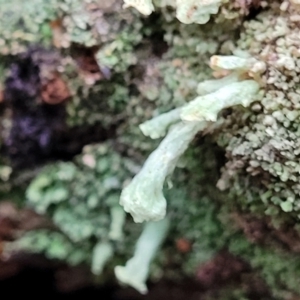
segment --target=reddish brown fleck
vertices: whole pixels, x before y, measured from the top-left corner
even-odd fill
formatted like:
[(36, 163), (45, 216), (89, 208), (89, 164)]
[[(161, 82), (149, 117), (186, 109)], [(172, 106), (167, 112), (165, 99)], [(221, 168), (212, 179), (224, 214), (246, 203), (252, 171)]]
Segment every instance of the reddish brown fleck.
[(59, 74), (55, 74), (52, 79), (46, 82), (42, 87), (42, 94), (41, 92), (42, 99), (45, 103), (50, 104), (58, 104), (64, 101), (68, 98), (69, 98), (71, 94), (67, 85), (62, 79)]
[(191, 246), (192, 246), (190, 241), (184, 238), (181, 238), (176, 240), (176, 247), (178, 251), (182, 253), (186, 253), (190, 251), (191, 250)]

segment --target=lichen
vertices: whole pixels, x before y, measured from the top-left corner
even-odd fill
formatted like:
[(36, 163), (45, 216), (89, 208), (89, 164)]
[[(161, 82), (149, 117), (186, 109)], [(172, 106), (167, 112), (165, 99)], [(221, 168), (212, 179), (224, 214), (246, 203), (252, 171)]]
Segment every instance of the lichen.
[[(216, 80), (216, 90), (209, 94), (200, 96), (179, 108), (148, 121), (140, 126), (144, 134), (149, 135), (155, 138), (160, 137), (162, 133), (166, 132), (169, 126), (175, 123), (169, 130), (168, 134), (158, 147), (148, 158), (139, 174), (135, 176), (130, 184), (123, 190), (120, 200), (120, 204), (124, 207), (125, 211), (131, 214), (135, 222), (152, 221), (156, 221), (162, 219), (166, 213), (166, 201), (162, 193), (164, 182), (167, 176), (171, 175), (179, 159), (195, 136), (197, 132), (205, 130), (210, 125), (209, 121), (216, 122), (218, 114), (224, 109), (228, 107), (240, 104), (247, 108), (256, 99), (259, 91), (259, 84), (253, 80), (246, 80), (234, 82), (227, 84), (227, 80), (221, 81), (227, 85), (220, 88), (220, 81)], [(248, 60), (233, 57), (225, 58), (217, 59), (225, 62), (220, 64), (219, 68), (227, 69), (241, 72), (241, 74), (249, 72), (252, 68), (252, 64), (247, 64)], [(208, 81), (209, 86), (212, 90), (212, 81)], [(204, 87), (206, 83), (201, 83)]]
[(149, 271), (149, 266), (152, 260), (155, 256), (158, 249), (160, 245), (164, 239), (167, 233), (169, 225), (169, 219), (165, 219), (158, 222), (152, 222), (146, 223), (145, 227), (142, 233), (137, 242), (134, 255), (131, 259), (127, 261), (125, 267), (119, 266), (115, 266), (115, 273), (117, 278), (121, 283), (130, 285), (136, 289), (141, 293), (144, 294), (148, 292), (145, 282), (148, 277)]
[(214, 21), (218, 23), (223, 23), (229, 20), (235, 22), (235, 26), (240, 25), (242, 19), (249, 14), (252, 9), (266, 8), (269, 4), (268, 1), (253, 0), (243, 1), (235, 0), (233, 1), (225, 0), (155, 0), (124, 0), (124, 7), (134, 7), (141, 13), (147, 16), (151, 14), (155, 9), (155, 7), (161, 8), (172, 7), (176, 12), (176, 16), (179, 21), (185, 24), (197, 23), (198, 24), (207, 24), (212, 17), (214, 17)]
[[(251, 56), (265, 64), (266, 70), (261, 78), (261, 83), (264, 87), (265, 94), (259, 104), (252, 105), (252, 114), (242, 111), (236, 111), (225, 118), (224, 129), (217, 137), (219, 144), (226, 148), (228, 161), (223, 169), (222, 176), (218, 184), (219, 188), (224, 189), (229, 188), (232, 197), (245, 209), (262, 214), (271, 215), (275, 223), (290, 222), (297, 227), (295, 220), (299, 218), (297, 198), (299, 194), (298, 179), (298, 110), (298, 59), (297, 41), (298, 29), (294, 20), (299, 11), (286, 2), (274, 5), (274, 9), (260, 14), (257, 19), (245, 22), (245, 27), (237, 46), (243, 50), (247, 50)], [(274, 24), (274, 30), (269, 30), (269, 23)]]
[[(27, 190), (26, 196), (29, 206), (35, 209), (38, 213), (51, 215), (54, 223), (60, 232), (45, 238), (43, 243), (43, 233), (38, 231), (29, 232), (16, 243), (17, 247), (37, 252), (45, 251), (48, 257), (63, 259), (73, 259), (71, 253), (77, 253), (76, 249), (81, 250), (80, 262), (90, 263), (93, 274), (100, 275), (105, 266), (121, 250), (128, 254), (139, 231), (139, 227), (130, 231), (130, 236), (125, 235), (123, 231), (127, 231), (133, 226), (129, 223), (125, 224), (124, 212), (118, 204), (120, 190), (125, 182), (129, 179), (131, 175), (136, 173), (140, 167), (129, 159), (125, 159), (111, 149), (111, 143), (85, 147), (82, 154), (76, 158), (76, 162), (62, 162), (46, 167), (31, 183)], [(61, 252), (53, 255), (51, 238), (55, 238), (62, 239), (68, 242), (61, 241)], [(30, 243), (34, 238), (38, 241), (37, 247)], [(101, 177), (101, 183), (96, 186), (93, 184)], [(49, 249), (41, 245), (46, 242)], [(123, 247), (128, 247), (127, 251)], [(59, 253), (65, 253), (60, 256)]]
[(163, 191), (164, 182), (167, 176), (171, 175), (181, 155), (182, 155), (197, 132), (205, 127), (205, 122), (200, 122), (200, 124), (194, 123), (185, 124), (181, 122), (172, 127), (166, 137), (155, 151), (149, 156), (140, 172), (133, 179), (128, 186), (123, 189), (120, 199), (120, 203), (124, 208), (125, 211), (131, 214), (135, 222), (152, 221), (157, 221), (163, 219), (166, 213), (166, 200), (163, 195), (162, 189)]
[[(2, 2), (0, 40), (1, 65), (0, 102), (8, 87), (23, 78), (19, 90), (24, 98), (10, 97), (10, 103), (18, 103), (17, 109), (27, 105), (35, 107), (58, 100), (48, 91), (55, 90), (55, 83), (49, 89), (34, 83), (45, 80), (54, 69), (66, 94), (66, 115), (57, 122), (51, 117), (48, 123), (41, 114), (41, 128), (35, 130), (37, 122), (30, 121), (28, 126), (13, 126), (16, 111), (9, 105), (1, 110), (1, 143), (10, 136), (9, 153), (23, 153), (24, 147), (15, 147), (17, 138), (22, 141), (24, 130), (30, 127), (34, 133), (25, 137), (44, 142), (39, 133), (49, 132), (48, 124), (65, 124), (76, 139), (88, 144), (78, 156), (63, 158), (69, 161), (53, 161), (40, 169), (17, 171), (1, 156), (0, 179), (1, 199), (12, 194), (19, 182), (25, 183), (34, 176), (25, 194), (17, 195), (20, 206), (27, 198), (26, 205), (51, 219), (50, 227), (29, 232), (18, 231), (16, 242), (6, 244), (8, 253), (22, 249), (45, 253), (47, 257), (66, 261), (72, 265), (87, 263), (93, 274), (103, 282), (112, 278), (114, 269), (119, 280), (145, 293), (147, 278), (157, 280), (163, 277), (174, 280), (206, 274), (213, 261), (224, 253), (247, 266), (238, 272), (242, 282), (232, 281), (230, 268), (223, 270), (228, 280), (217, 286), (217, 294), (203, 294), (204, 299), (244, 299), (253, 297), (245, 281), (255, 277), (268, 291), (266, 299), (292, 299), (299, 295), (299, 198), (299, 67), (299, 1), (225, 0), (195, 1), (148, 0), (140, 1), (126, 0), (124, 9), (122, 0), (106, 1), (49, 1), (31, 0), (25, 3), (14, 0), (13, 5)], [(11, 59), (15, 67), (30, 53), (40, 72), (25, 72), (27, 76), (11, 76), (4, 70)], [(32, 42), (56, 47), (55, 60), (45, 67), (40, 56), (30, 51), (18, 56)], [(126, 211), (130, 212), (136, 221), (159, 221), (145, 224), (145, 231), (128, 216), (119, 203), (120, 199)], [(85, 142), (85, 127), (91, 128), (96, 137)], [(27, 80), (34, 88), (28, 89), (35, 94), (32, 98), (23, 83)], [(33, 147), (26, 159), (39, 156)], [(201, 289), (206, 289), (205, 281), (198, 278)]]

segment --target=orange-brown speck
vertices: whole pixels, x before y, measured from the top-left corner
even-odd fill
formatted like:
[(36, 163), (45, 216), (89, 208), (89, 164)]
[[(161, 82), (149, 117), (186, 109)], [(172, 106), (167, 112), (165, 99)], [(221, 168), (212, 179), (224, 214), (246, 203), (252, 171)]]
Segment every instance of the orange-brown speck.
[(184, 238), (180, 238), (176, 240), (176, 247), (178, 251), (182, 253), (186, 253), (190, 251), (192, 246), (191, 242), (188, 240)]

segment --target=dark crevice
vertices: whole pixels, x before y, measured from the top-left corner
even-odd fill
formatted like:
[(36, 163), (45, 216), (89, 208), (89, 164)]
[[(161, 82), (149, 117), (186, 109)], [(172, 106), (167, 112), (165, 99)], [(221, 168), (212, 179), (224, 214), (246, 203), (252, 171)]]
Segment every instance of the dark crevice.
[(260, 4), (261, 0), (255, 0), (250, 8), (249, 11), (248, 15), (245, 17), (245, 21), (249, 21), (255, 19), (259, 13), (260, 13), (264, 10), (261, 6)]
[[(122, 287), (114, 283), (103, 285), (94, 285), (85, 267), (71, 268), (62, 263), (44, 260), (41, 256), (31, 255), (17, 261), (18, 267), (18, 271), (5, 278), (2, 277), (0, 281), (0, 288), (3, 295), (7, 294), (11, 296), (19, 296), (21, 291), (23, 297), (27, 296), (32, 297), (44, 295), (52, 297), (55, 296), (55, 299), (74, 299), (75, 297), (91, 299), (122, 300), (161, 300), (166, 299), (179, 300), (192, 299), (196, 300), (219, 299), (224, 299), (224, 293), (230, 293), (230, 287), (238, 283), (245, 292), (245, 296), (250, 300), (265, 299), (273, 299), (262, 279), (255, 274), (247, 270), (236, 274), (237, 275), (229, 286), (224, 288), (221, 281), (217, 280), (209, 286), (204, 287), (201, 281), (197, 281), (187, 278), (180, 280), (182, 281), (161, 280), (155, 283), (148, 282), (149, 294), (142, 295), (133, 289), (126, 287)], [(225, 263), (223, 274), (230, 275), (227, 271), (228, 267), (233, 267)], [(233, 256), (234, 265), (240, 267)], [(222, 263), (228, 261), (220, 257)], [(214, 260), (219, 260), (217, 256)], [(213, 259), (210, 264), (214, 263)]]
[[(14, 169), (17, 170), (27, 168), (36, 167), (47, 162), (57, 160), (70, 160), (76, 155), (80, 153), (85, 145), (93, 143), (102, 142), (115, 136), (117, 126), (123, 121), (119, 121), (108, 129), (104, 128), (100, 122), (89, 126), (77, 127), (70, 128), (66, 123), (66, 109), (65, 102), (70, 96), (67, 86), (56, 72), (56, 66), (59, 65), (59, 55), (55, 52), (35, 47), (29, 49), (27, 52), (15, 58), (9, 69), (10, 73), (5, 82), (4, 89), (4, 105), (11, 113), (11, 121), (12, 123), (8, 137), (5, 140), (2, 149), (2, 153), (9, 158)], [(42, 78), (44, 72), (47, 74), (48, 78)], [(57, 87), (62, 89), (57, 91)]]

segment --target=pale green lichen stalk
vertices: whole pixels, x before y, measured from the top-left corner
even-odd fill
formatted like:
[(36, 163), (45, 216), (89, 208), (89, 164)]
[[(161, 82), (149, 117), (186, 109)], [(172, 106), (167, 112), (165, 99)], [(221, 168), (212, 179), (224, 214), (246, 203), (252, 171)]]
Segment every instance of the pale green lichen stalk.
[(160, 115), (154, 118), (139, 125), (140, 129), (145, 136), (149, 136), (152, 139), (156, 139), (165, 136), (167, 131), (172, 124), (177, 123), (180, 119), (180, 115), (182, 110), (180, 107), (169, 112)]
[(165, 138), (154, 152), (149, 156), (140, 172), (134, 177), (130, 183), (122, 192), (120, 199), (120, 203), (124, 208), (125, 211), (131, 214), (135, 222), (139, 223), (145, 221), (157, 221), (162, 219), (165, 217), (167, 204), (163, 192), (164, 182), (167, 176), (171, 175), (180, 157), (185, 151), (197, 132), (205, 127), (205, 122), (195, 123), (186, 123), (180, 122), (172, 127)]
[(112, 258), (114, 254), (114, 250), (112, 245), (108, 242), (102, 241), (104, 242), (101, 242), (97, 243), (93, 250), (91, 266), (91, 270), (93, 274), (98, 275), (102, 274), (104, 268), (108, 261)]
[[(166, 214), (166, 200), (163, 195), (163, 188), (166, 177), (172, 174), (180, 157), (184, 152), (197, 133), (208, 127), (210, 121), (216, 122), (218, 114), (222, 109), (240, 104), (247, 108), (253, 101), (257, 100), (257, 95), (259, 91), (259, 84), (253, 80), (245, 80), (238, 82), (232, 82), (228, 84), (228, 79), (216, 80), (216, 91), (209, 94), (200, 96), (185, 105), (170, 112), (161, 115), (139, 126), (145, 135), (149, 135), (153, 138), (161, 137), (172, 123), (176, 123), (170, 129), (166, 137), (152, 154), (148, 158), (139, 174), (135, 176), (131, 182), (122, 192), (120, 199), (120, 203), (124, 208), (125, 211), (131, 214), (135, 222), (152, 221), (156, 221), (162, 219)], [(217, 66), (221, 69), (239, 71), (241, 75), (251, 70), (253, 65), (252, 60), (244, 59), (232, 56), (234, 57), (221, 57), (217, 60), (224, 62)], [(229, 75), (229, 81), (238, 80), (238, 76), (233, 75)], [(208, 89), (213, 90), (213, 81), (208, 81)], [(202, 93), (205, 89), (205, 81), (202, 85)]]
[(255, 95), (259, 92), (259, 84), (253, 80), (244, 80), (246, 81), (232, 83), (225, 86), (210, 94), (198, 97), (189, 103), (183, 108), (180, 116), (183, 121), (201, 121), (205, 120), (210, 121), (217, 121), (217, 117), (219, 112), (223, 109), (232, 106), (240, 104), (247, 108), (254, 100)]
[(119, 266), (115, 266), (115, 273), (117, 278), (121, 283), (129, 285), (133, 287), (143, 294), (147, 293), (146, 281), (148, 277), (149, 271), (149, 266), (152, 260), (155, 256), (158, 248), (164, 239), (167, 233), (169, 225), (169, 221), (167, 218), (158, 222), (150, 222), (146, 223), (142, 233), (137, 242), (135, 250), (134, 255), (131, 259), (127, 261), (125, 267)]
[(117, 206), (114, 206), (110, 209), (111, 221), (112, 219), (110, 229), (108, 235), (109, 239), (115, 241), (122, 241), (123, 237), (123, 228), (125, 224), (125, 221), (126, 215), (124, 211), (121, 207)]

